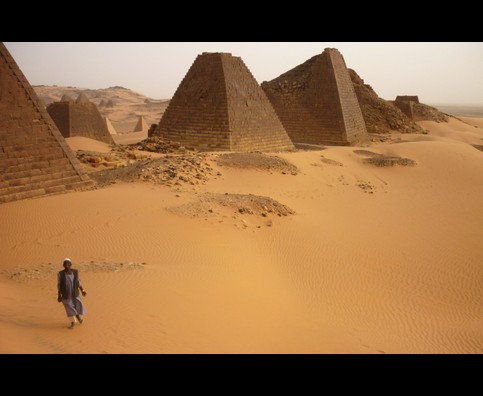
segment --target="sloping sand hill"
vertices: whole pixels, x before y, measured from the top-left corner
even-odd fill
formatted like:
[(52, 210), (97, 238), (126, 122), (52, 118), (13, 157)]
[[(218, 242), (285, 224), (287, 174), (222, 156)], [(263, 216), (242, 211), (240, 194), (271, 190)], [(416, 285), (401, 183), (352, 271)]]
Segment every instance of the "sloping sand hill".
[[(223, 161), (210, 160), (212, 167), (222, 175), (195, 186), (184, 184), (172, 187), (147, 183), (118, 183), (102, 189), (16, 202), (0, 205), (0, 334), (0, 353), (210, 353), (214, 352), (299, 353), (483, 353), (483, 171), (483, 153), (472, 146), (483, 143), (482, 121), (474, 119), (472, 126), (453, 119), (449, 123), (421, 122), (429, 135), (401, 134), (399, 143), (384, 142), (367, 147), (331, 147), (276, 154), (298, 168), (293, 174), (276, 170), (223, 166)], [(79, 269), (88, 296), (84, 299), (88, 312), (84, 323), (69, 331), (64, 309), (56, 300), (56, 274), (64, 257), (70, 257)], [(210, 206), (206, 193), (224, 196), (268, 197), (295, 212), (278, 216), (276, 211), (266, 213), (222, 205), (223, 199)], [(363, 161), (370, 154), (353, 152), (363, 150), (391, 157), (402, 157), (416, 161), (414, 166), (375, 166)], [(195, 213), (178, 209), (186, 207), (199, 208)]]

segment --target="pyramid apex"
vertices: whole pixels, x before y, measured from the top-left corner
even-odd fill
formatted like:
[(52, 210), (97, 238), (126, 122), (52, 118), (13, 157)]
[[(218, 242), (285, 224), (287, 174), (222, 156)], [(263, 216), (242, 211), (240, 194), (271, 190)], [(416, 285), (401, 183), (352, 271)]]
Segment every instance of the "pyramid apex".
[(240, 57), (235, 57), (230, 53), (201, 53), (196, 59), (182, 81), (166, 109), (154, 134), (169, 140), (178, 142), (182, 145), (195, 148), (202, 151), (228, 150), (233, 151), (275, 151), (292, 149), (293, 145), (269, 101), (250, 71)]
[(90, 103), (90, 101), (86, 95), (84, 93), (80, 93), (77, 99), (76, 98), (76, 103)]
[(138, 120), (133, 132), (143, 132), (148, 131), (149, 128), (146, 122), (145, 121), (143, 116), (138, 116)]
[(65, 94), (61, 97), (60, 102), (74, 102), (74, 100), (70, 95), (66, 94)]

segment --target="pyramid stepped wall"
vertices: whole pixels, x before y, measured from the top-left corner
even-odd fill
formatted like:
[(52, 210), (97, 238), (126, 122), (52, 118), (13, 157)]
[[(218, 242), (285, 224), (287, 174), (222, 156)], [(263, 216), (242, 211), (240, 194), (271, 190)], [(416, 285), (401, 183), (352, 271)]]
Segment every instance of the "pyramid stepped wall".
[(62, 135), (67, 138), (77, 136), (87, 137), (110, 144), (115, 144), (103, 118), (100, 114), (95, 104), (85, 99), (80, 98), (83, 100), (58, 102), (50, 104), (47, 108), (48, 113), (54, 121)]
[(228, 115), (232, 150), (249, 151), (257, 150), (261, 151), (284, 150), (293, 148), (293, 145), (286, 131), (268, 99), (252, 74), (240, 57), (234, 57), (228, 54), (222, 54), (228, 103)]
[(271, 81), (262, 83), (262, 87), (266, 93), (289, 135), (294, 142), (343, 145), (354, 144), (367, 139), (367, 133), (361, 110), (344, 59), (337, 49), (325, 49), (323, 53), (310, 59), (304, 63)]
[(204, 54), (198, 56), (179, 86), (161, 119), (155, 134), (159, 134), (166, 139), (179, 142), (184, 145), (209, 150), (229, 150), (230, 148), (227, 98), (221, 57), (216, 54)]
[(80, 164), (51, 119), (34, 91), (4, 45), (0, 42), (0, 203), (90, 187), (93, 184), (82, 169)]
[(258, 150), (263, 151), (282, 150), (294, 147), (265, 95), (241, 59), (226, 53), (204, 53), (197, 57), (175, 93), (158, 126), (155, 133), (166, 139), (179, 142), (183, 145), (203, 150), (224, 150), (243, 151)]

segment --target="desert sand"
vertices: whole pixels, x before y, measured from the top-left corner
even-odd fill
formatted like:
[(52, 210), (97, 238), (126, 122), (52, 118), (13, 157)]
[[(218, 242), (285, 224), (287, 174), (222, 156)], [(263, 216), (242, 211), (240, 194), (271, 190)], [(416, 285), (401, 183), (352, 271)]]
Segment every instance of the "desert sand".
[[(483, 145), (483, 119), (463, 119), (466, 123), (453, 119), (449, 123), (421, 122), (428, 135), (394, 134), (391, 140), (366, 147), (331, 147), (275, 154), (299, 168), (297, 175), (275, 171), (231, 168), (212, 161), (211, 166), (222, 174), (201, 185), (172, 187), (147, 183), (118, 183), (106, 188), (9, 203), (0, 205), (0, 334), (0, 353), (483, 353), (483, 153), (471, 145)], [(177, 213), (171, 208), (198, 202), (205, 193), (254, 194), (272, 198), (292, 209), (296, 214), (285, 216), (231, 213), (232, 209), (201, 211), (194, 216)], [(83, 324), (70, 331), (63, 307), (56, 300), (56, 277), (64, 257), (71, 257), (88, 294), (84, 299), (88, 312)], [(379, 167), (363, 162), (365, 157), (353, 152), (357, 149), (415, 160), (416, 165)], [(108, 146), (81, 138), (67, 139), (73, 149), (108, 150)]]

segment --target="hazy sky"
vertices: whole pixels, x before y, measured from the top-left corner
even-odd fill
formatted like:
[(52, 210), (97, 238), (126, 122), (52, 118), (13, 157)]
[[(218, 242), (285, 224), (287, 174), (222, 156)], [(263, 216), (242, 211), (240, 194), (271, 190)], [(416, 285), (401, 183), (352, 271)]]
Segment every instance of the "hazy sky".
[(97, 89), (117, 85), (132, 89), (147, 96), (159, 99), (172, 97), (179, 84), (198, 54), (205, 52), (229, 52), (242, 58), (259, 83), (272, 79), (300, 64), (329, 47), (338, 48), (344, 56), (347, 66), (353, 69), (385, 99), (394, 99), (396, 95), (419, 95), (421, 101), (426, 103), (483, 105), (483, 43), (362, 43), (336, 42), (244, 43), (238, 42), (152, 43), (16, 43), (10, 42), (5, 44), (32, 85), (55, 85)]

